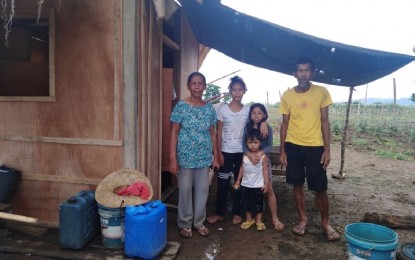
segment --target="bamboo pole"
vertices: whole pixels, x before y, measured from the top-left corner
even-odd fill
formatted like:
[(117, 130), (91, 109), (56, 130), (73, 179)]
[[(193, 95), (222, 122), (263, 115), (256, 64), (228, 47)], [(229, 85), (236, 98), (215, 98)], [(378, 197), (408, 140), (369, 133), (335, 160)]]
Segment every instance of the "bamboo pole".
[(37, 218), (33, 218), (20, 215), (12, 214), (10, 213), (0, 212), (0, 218), (5, 219), (17, 221), (22, 222), (31, 223), (35, 223), (37, 222)]
[(366, 86), (365, 96), (364, 111), (364, 117), (366, 117), (366, 111), (367, 99), (368, 85), (367, 83)]
[(393, 80), (393, 89), (394, 103), (394, 107), (396, 107), (396, 81), (394, 77)]
[(397, 109), (396, 98), (396, 81), (394, 77), (393, 80), (393, 91), (394, 101), (393, 105), (394, 103), (393, 109), (394, 121), (396, 121), (396, 113)]
[(337, 175), (332, 175), (333, 178), (340, 179), (344, 179), (345, 177), (344, 169), (345, 155), (345, 151), (347, 135), (347, 131), (349, 123), (349, 118), (352, 100), (353, 90), (354, 92), (354, 87), (350, 87), (349, 96), (346, 113), (345, 125), (344, 125), (342, 138), (341, 145), (341, 160), (339, 174)]
[(234, 74), (242, 70), (239, 70), (241, 69), (237, 70), (231, 73), (225, 75), (212, 81), (208, 83), (207, 84), (207, 85), (212, 84), (215, 82), (220, 80), (224, 78)]

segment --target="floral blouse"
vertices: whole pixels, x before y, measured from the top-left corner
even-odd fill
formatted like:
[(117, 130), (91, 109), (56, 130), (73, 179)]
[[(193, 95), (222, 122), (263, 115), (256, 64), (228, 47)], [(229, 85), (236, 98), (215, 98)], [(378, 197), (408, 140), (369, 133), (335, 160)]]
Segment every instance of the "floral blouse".
[(215, 110), (211, 104), (207, 103), (203, 106), (199, 107), (190, 105), (183, 101), (179, 101), (174, 108), (170, 118), (171, 122), (180, 124), (180, 128), (178, 136), (177, 149), (177, 157), (178, 163), (181, 168), (200, 168), (209, 167), (213, 160), (213, 145), (209, 130), (211, 126), (215, 125), (217, 121)]

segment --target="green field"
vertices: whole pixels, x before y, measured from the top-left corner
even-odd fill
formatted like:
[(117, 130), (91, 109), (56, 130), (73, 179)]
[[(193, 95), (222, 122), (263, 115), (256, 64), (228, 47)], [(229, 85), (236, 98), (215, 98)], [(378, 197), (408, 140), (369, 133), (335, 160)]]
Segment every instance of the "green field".
[[(358, 103), (354, 103), (351, 108), (350, 113), (346, 144), (348, 148), (364, 151), (373, 154), (377, 156), (390, 158), (398, 160), (415, 160), (415, 108), (413, 107), (388, 104), (363, 105)], [(332, 142), (340, 142), (342, 137), (343, 130), (345, 123), (347, 103), (335, 103), (330, 107), (329, 116), (331, 124)], [(279, 145), (279, 131), (281, 120), (281, 116), (278, 112), (278, 104), (268, 105), (269, 118), (269, 122), (274, 131), (274, 145)]]

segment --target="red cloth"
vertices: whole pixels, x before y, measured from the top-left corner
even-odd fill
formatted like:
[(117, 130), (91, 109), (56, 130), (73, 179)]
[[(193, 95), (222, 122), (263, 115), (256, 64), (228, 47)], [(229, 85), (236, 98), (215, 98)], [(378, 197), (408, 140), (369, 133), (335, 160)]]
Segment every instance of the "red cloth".
[(150, 192), (146, 183), (142, 182), (136, 182), (130, 185), (122, 188), (117, 192), (117, 195), (124, 196), (132, 196), (130, 195), (138, 196), (145, 200), (147, 200), (150, 196)]

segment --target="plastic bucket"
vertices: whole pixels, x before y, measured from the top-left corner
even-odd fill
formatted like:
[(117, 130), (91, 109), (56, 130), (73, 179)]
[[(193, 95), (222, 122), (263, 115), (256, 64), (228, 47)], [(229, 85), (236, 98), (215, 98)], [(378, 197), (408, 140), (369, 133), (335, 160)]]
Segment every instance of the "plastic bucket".
[(21, 172), (15, 169), (7, 167), (8, 166), (1, 165), (0, 168), (0, 203), (9, 203), (11, 199), (11, 198), (15, 191), (18, 183), (21, 178)]
[(398, 248), (397, 255), (397, 259), (400, 260), (415, 260), (415, 243), (404, 243)]
[(396, 250), (398, 246), (398, 236), (396, 232), (386, 227), (380, 225), (369, 223), (353, 223), (346, 226), (345, 231), (345, 235), (347, 242), (347, 252), (350, 259), (374, 259), (387, 260), (396, 258)]
[(102, 205), (98, 203), (98, 212), (100, 216), (102, 240), (104, 247), (112, 249), (124, 248), (124, 220), (125, 208), (109, 208)]

